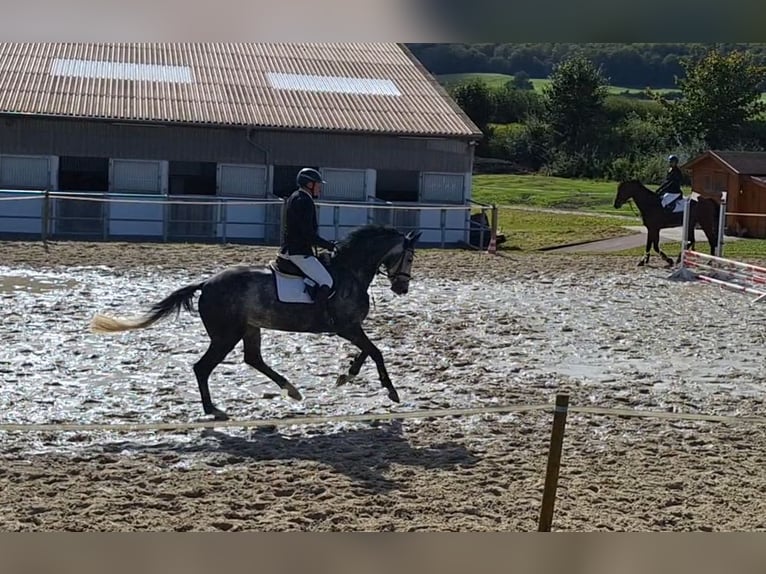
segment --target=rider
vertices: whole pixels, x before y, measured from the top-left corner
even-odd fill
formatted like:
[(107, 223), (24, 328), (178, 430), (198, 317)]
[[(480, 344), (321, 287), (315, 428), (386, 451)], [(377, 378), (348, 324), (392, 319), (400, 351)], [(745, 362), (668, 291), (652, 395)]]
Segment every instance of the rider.
[(662, 196), (667, 194), (662, 201), (663, 206), (667, 207), (675, 202), (682, 197), (682, 191), (681, 187), (683, 176), (678, 164), (678, 157), (675, 155), (670, 155), (668, 159), (670, 166), (666, 175), (665, 179), (657, 190), (657, 195)]
[(312, 168), (302, 168), (295, 179), (298, 187), (286, 200), (286, 212), (283, 238), (279, 256), (292, 262), (308, 277), (317, 283), (318, 288), (316, 293), (315, 301), (331, 325), (334, 321), (328, 309), (327, 301), (332, 292), (334, 284), (332, 276), (314, 254), (312, 248), (318, 246), (330, 250), (335, 250), (335, 243), (319, 236), (314, 199), (318, 198), (322, 186), (325, 182), (318, 171)]

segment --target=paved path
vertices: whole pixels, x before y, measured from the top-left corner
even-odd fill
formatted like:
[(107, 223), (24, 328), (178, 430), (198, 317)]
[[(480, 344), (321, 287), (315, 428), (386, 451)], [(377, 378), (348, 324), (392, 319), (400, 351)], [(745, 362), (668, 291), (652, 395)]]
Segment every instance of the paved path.
[[(632, 231), (631, 235), (586, 243), (581, 245), (567, 246), (559, 248), (550, 249), (547, 251), (562, 252), (609, 252), (620, 251), (644, 246), (646, 241), (646, 229), (642, 226), (625, 226), (625, 229)], [(661, 230), (660, 235), (660, 242), (681, 242), (681, 227)], [(702, 230), (698, 229), (695, 232), (696, 243), (707, 245), (707, 238)], [(740, 238), (727, 236), (724, 243), (739, 240)]]

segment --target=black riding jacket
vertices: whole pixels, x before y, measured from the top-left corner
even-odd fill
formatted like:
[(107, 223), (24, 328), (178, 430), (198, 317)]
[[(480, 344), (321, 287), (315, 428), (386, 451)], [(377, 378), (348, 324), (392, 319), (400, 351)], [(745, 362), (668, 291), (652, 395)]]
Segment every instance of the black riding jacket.
[(315, 205), (314, 201), (310, 194), (302, 189), (298, 189), (291, 194), (286, 201), (286, 211), (285, 224), (280, 252), (284, 254), (297, 255), (314, 255), (313, 247), (318, 246), (330, 250), (334, 247), (333, 243), (319, 236)]
[(666, 175), (665, 181), (661, 184), (657, 192), (659, 195), (665, 192), (674, 193), (682, 193), (681, 185), (683, 176), (681, 170), (676, 166), (670, 167)]

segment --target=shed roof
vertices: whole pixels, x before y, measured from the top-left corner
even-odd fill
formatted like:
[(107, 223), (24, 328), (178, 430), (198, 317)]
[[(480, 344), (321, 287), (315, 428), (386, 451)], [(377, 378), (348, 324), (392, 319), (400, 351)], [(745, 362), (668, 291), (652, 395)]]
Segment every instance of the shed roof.
[(387, 43), (0, 43), (0, 113), (167, 123), (201, 124), (425, 136), (479, 138), (482, 133), (403, 44)]
[(735, 173), (742, 175), (766, 175), (766, 152), (748, 151), (733, 151), (709, 150), (686, 163), (683, 167), (688, 169), (705, 159), (712, 158), (722, 163), (729, 169)]

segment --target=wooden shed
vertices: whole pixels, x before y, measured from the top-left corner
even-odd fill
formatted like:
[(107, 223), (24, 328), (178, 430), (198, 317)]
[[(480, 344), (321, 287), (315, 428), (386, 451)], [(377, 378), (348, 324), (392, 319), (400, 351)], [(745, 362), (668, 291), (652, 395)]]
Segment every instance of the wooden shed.
[[(766, 152), (710, 150), (680, 166), (691, 174), (692, 190), (701, 193), (714, 193), (727, 192), (727, 212), (736, 215), (727, 215), (725, 232), (729, 235), (757, 238), (766, 238)], [(765, 217), (757, 217), (735, 214), (763, 214)]]

